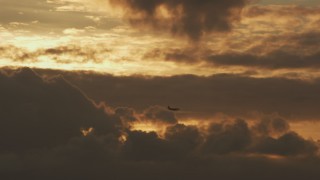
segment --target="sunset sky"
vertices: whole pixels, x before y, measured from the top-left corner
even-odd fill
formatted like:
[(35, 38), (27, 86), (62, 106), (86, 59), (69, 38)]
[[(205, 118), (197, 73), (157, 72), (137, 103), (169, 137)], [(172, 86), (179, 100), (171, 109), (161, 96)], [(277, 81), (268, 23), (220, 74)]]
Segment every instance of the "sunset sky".
[[(229, 180), (234, 179), (273, 179), (277, 180), (300, 179), (317, 180), (320, 176), (320, 67), (320, 0), (314, 0), (18, 0), (0, 0), (0, 176), (10, 179), (90, 179), (94, 180), (107, 179), (157, 179), (161, 180), (198, 179), (202, 180), (211, 179)], [(167, 106), (178, 107), (180, 111), (171, 111)]]

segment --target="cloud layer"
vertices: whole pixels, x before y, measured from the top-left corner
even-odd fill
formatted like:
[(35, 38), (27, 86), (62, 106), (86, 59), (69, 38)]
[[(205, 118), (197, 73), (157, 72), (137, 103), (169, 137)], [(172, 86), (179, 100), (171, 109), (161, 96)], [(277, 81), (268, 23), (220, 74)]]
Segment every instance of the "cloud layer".
[[(0, 173), (1, 177), (8, 179), (30, 178), (35, 179), (104, 179), (108, 178), (117, 179), (148, 179), (156, 177), (160, 179), (193, 179), (197, 178), (208, 179), (215, 177), (221, 179), (233, 179), (240, 176), (246, 179), (269, 179), (272, 175), (273, 179), (293, 178), (303, 176), (312, 179), (319, 177), (320, 160), (318, 156), (318, 144), (311, 140), (307, 140), (291, 130), (285, 120), (272, 117), (262, 120), (251, 126), (244, 120), (216, 122), (204, 129), (198, 127), (181, 124), (168, 113), (164, 113), (164, 110), (157, 106), (152, 107), (144, 112), (144, 118), (150, 118), (153, 123), (167, 121), (167, 126), (164, 136), (160, 137), (156, 132), (147, 132), (130, 129), (126, 124), (134, 122), (135, 110), (128, 108), (112, 108), (102, 104), (98, 106), (89, 99), (77, 88), (61, 77), (43, 79), (30, 69), (24, 69), (16, 71), (1, 70), (0, 83), (4, 85), (0, 92), (1, 102), (0, 120), (1, 124)], [(270, 156), (280, 158), (273, 160)], [(280, 172), (281, 176), (273, 177)], [(85, 131), (89, 133), (80, 133)]]
[(291, 79), (279, 77), (265, 78), (255, 78), (240, 74), (219, 74), (207, 77), (196, 76), (192, 75), (183, 75), (168, 77), (119, 76), (105, 75), (90, 73), (54, 71), (44, 70), (38, 72), (46, 75), (63, 73), (64, 77), (79, 87), (84, 91), (92, 98), (97, 101), (104, 101), (113, 106), (128, 107), (132, 107), (137, 110), (142, 111), (150, 106), (159, 105), (166, 107), (169, 105), (179, 107), (184, 110), (179, 115), (190, 117), (211, 117), (215, 114), (220, 113), (226, 114), (237, 117), (247, 116), (253, 113), (264, 114), (269, 114), (276, 113), (289, 119), (302, 121), (309, 120), (315, 120), (319, 118), (318, 107), (320, 98), (317, 93), (320, 87), (319, 79), (315, 79), (311, 81), (307, 81), (299, 79)]

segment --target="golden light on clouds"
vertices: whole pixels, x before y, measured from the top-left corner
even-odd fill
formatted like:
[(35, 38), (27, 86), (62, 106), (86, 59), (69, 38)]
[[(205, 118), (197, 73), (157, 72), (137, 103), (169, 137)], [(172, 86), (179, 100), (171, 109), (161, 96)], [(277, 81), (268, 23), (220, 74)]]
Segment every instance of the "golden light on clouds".
[(168, 126), (167, 124), (163, 124), (150, 122), (144, 122), (140, 121), (142, 122), (138, 122), (132, 123), (131, 131), (132, 130), (134, 130), (148, 132), (157, 132), (158, 135), (162, 137), (163, 137), (164, 134), (166, 129)]
[(320, 126), (320, 123), (316, 121), (310, 121), (306, 122), (302, 122), (292, 123), (291, 126), (292, 129), (297, 132), (304, 136), (305, 138), (310, 139), (310, 138), (314, 140), (319, 141), (320, 139), (320, 134), (319, 130)]
[[(153, 32), (134, 28), (121, 19), (122, 15), (113, 16), (105, 11), (99, 10), (93, 12), (94, 6), (105, 10), (104, 6), (113, 10), (115, 14), (120, 13), (122, 8), (115, 8), (106, 1), (94, 1), (89, 3), (85, 1), (47, 1), (53, 11), (50, 16), (55, 16), (60, 17), (61, 9), (67, 14), (66, 18), (72, 22), (67, 26), (56, 21), (52, 22), (55, 28), (52, 28), (46, 24), (47, 19), (39, 19), (25, 20), (19, 15), (11, 22), (0, 24), (1, 46), (5, 49), (9, 46), (14, 46), (18, 51), (21, 47), (26, 50), (24, 58), (30, 56), (29, 62), (23, 61), (16, 57), (9, 56), (5, 53), (0, 53), (1, 66), (30, 67), (69, 70), (87, 70), (118, 75), (130, 75), (134, 74), (164, 76), (168, 76), (180, 74), (193, 74), (203, 76), (222, 73), (233, 73), (240, 74), (255, 71), (254, 77), (270, 77), (299, 72), (303, 79), (310, 71), (309, 67), (298, 69), (289, 69), (285, 67), (271, 72), (262, 64), (258, 71), (253, 67), (236, 63), (232, 64), (219, 64), (214, 57), (236, 53), (261, 56), (267, 56), (275, 52), (282, 51), (289, 54), (293, 53), (300, 57), (316, 53), (316, 47), (309, 44), (298, 53), (293, 50), (305, 42), (295, 40), (294, 35), (306, 36), (310, 32), (316, 33), (319, 26), (320, 16), (317, 6), (313, 7), (302, 7), (291, 5), (250, 5), (243, 10), (241, 20), (235, 25), (233, 30), (226, 34), (209, 34), (200, 42), (194, 42), (178, 37), (173, 37), (167, 33)], [(62, 47), (77, 46), (79, 52), (61, 52), (57, 55), (33, 53), (41, 50)], [(172, 19), (172, 12), (163, 6), (159, 6), (156, 14), (162, 16), (157, 19)], [(84, 17), (77, 16), (74, 12), (84, 12)], [(311, 76), (318, 76), (316, 72), (311, 72)], [(291, 11), (301, 12), (292, 15)], [(49, 16), (44, 12), (44, 17)]]
[(319, 179), (320, 175), (320, 70), (320, 0), (314, 0), (96, 0), (0, 0), (0, 178), (5, 179), (31, 179), (35, 180), (72, 179), (93, 179), (144, 180), (154, 178), (172, 180), (218, 179), (277, 180), (298, 179), (302, 176), (309, 180)]
[(94, 130), (95, 129), (91, 127), (87, 129), (81, 129), (81, 132), (83, 136), (87, 136), (91, 134)]

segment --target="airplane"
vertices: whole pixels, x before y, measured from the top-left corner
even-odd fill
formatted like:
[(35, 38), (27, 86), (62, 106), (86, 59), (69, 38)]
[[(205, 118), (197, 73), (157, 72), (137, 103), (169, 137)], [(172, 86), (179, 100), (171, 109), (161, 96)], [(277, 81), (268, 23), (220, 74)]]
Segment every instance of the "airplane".
[(173, 111), (180, 111), (180, 109), (178, 108), (172, 108), (169, 106), (168, 105), (168, 110)]

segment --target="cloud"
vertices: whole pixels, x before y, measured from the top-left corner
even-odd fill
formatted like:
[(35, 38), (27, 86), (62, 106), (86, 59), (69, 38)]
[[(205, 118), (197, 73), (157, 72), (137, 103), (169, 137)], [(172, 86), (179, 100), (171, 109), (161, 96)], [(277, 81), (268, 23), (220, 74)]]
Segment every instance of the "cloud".
[(268, 155), (291, 156), (297, 156), (301, 155), (306, 156), (312, 156), (317, 154), (319, 149), (319, 145), (314, 141), (310, 140), (306, 140), (296, 133), (287, 128), (283, 131), (283, 124), (287, 124), (287, 121), (275, 118), (272, 122), (273, 128), (277, 131), (281, 131), (283, 134), (277, 137), (273, 137), (271, 132), (266, 133), (264, 129), (261, 131), (266, 134), (262, 134), (256, 131), (256, 127), (260, 127), (267, 121), (263, 119), (252, 127), (249, 127), (248, 123), (244, 120), (239, 119), (231, 123), (230, 122), (214, 123), (209, 126), (208, 133), (203, 148), (204, 153), (214, 154), (247, 153), (255, 153)]
[(238, 119), (235, 123), (230, 125), (228, 124), (219, 124), (221, 123), (216, 124), (212, 124), (209, 129), (209, 134), (204, 145), (204, 151), (207, 153), (216, 153), (220, 154), (244, 151), (246, 147), (248, 147), (251, 142), (251, 133), (247, 124), (244, 120)]
[[(100, 58), (103, 56), (107, 56), (110, 52), (111, 50), (106, 48), (92, 47), (82, 46), (72, 45), (68, 45), (66, 46), (59, 46), (45, 49), (41, 49), (37, 50), (36, 54), (38, 54), (38, 56), (48, 56), (54, 59), (56, 62), (61, 63), (66, 63), (66, 64), (75, 62), (82, 63), (92, 62), (97, 63), (102, 63), (105, 59)], [(67, 58), (63, 56), (71, 56)]]
[(257, 43), (241, 53), (233, 51), (225, 52), (218, 54), (208, 55), (205, 61), (214, 66), (232, 66), (253, 67), (263, 69), (269, 69), (273, 70), (282, 69), (310, 69), (317, 68), (319, 65), (320, 52), (317, 48), (319, 45), (320, 32), (312, 30), (300, 33), (286, 33), (279, 35), (272, 35), (265, 38), (261, 40), (257, 40)]
[(164, 138), (160, 138), (156, 132), (128, 131), (127, 140), (124, 144), (122, 152), (126, 158), (136, 161), (174, 161), (181, 160), (196, 156), (205, 157), (209, 156), (230, 155), (236, 154), (238, 155), (245, 156), (253, 154), (285, 157), (306, 156), (317, 156), (319, 148), (319, 144), (312, 140), (307, 140), (303, 138), (295, 132), (288, 130), (278, 137), (273, 137), (269, 134), (262, 135), (257, 132), (254, 126), (249, 126), (246, 120), (238, 119), (234, 121), (228, 122), (211, 123), (206, 131), (201, 130), (195, 126), (189, 126), (181, 124), (172, 125), (167, 127)]
[(179, 63), (191, 64), (194, 63), (199, 63), (199, 55), (200, 57), (202, 52), (198, 52), (200, 51), (198, 50), (202, 48), (186, 48), (182, 49), (176, 48), (167, 48), (163, 49), (155, 48), (157, 49), (152, 49), (149, 51), (145, 53), (143, 58), (148, 60), (148, 59), (152, 60), (169, 61)]
[(320, 117), (317, 108), (319, 106), (320, 99), (319, 92), (320, 82), (317, 78), (311, 81), (306, 81), (298, 79), (289, 79), (280, 77), (260, 78), (247, 77), (243, 75), (231, 74), (219, 74), (207, 77), (196, 76), (192, 75), (183, 75), (167, 77), (119, 76), (106, 75), (91, 73), (72, 72), (41, 70), (36, 71), (42, 74), (63, 74), (65, 78), (82, 89), (89, 96), (98, 102), (102, 100), (115, 107), (131, 107), (138, 111), (142, 111), (151, 106), (158, 105), (164, 107), (174, 104), (183, 110), (178, 116), (205, 118), (213, 117), (216, 113), (221, 113), (236, 117), (241, 117), (248, 116), (252, 113), (270, 114), (277, 113), (291, 121), (296, 121), (316, 120)]
[(291, 5), (255, 5), (257, 6), (252, 6), (244, 11), (244, 15), (250, 17), (256, 17), (269, 15), (280, 16), (292, 16), (292, 11), (297, 12), (297, 14), (302, 15), (317, 15), (319, 14), (318, 7), (316, 6), (311, 6)]
[(139, 117), (136, 116), (138, 116), (134, 109), (132, 108), (121, 107), (117, 107), (115, 110), (115, 115), (122, 119), (125, 123), (128, 123), (137, 121)]
[(256, 127), (254, 127), (257, 133), (263, 135), (282, 135), (285, 133), (287, 133), (290, 128), (290, 126), (287, 121), (281, 118), (277, 117), (264, 117), (259, 123), (254, 126)]
[(175, 157), (178, 158), (182, 158), (189, 157), (196, 154), (200, 144), (202, 144), (203, 140), (203, 137), (200, 130), (195, 126), (188, 126), (181, 124), (178, 124), (167, 127), (165, 134), (165, 139), (168, 141), (174, 152), (176, 152)]
[[(4, 86), (0, 90), (0, 123), (1, 141), (0, 154), (0, 176), (6, 179), (45, 179), (49, 180), (64, 179), (147, 179), (154, 177), (161, 179), (210, 179), (214, 177), (221, 179), (233, 179), (240, 177), (247, 179), (296, 179), (301, 176), (315, 179), (319, 177), (320, 158), (317, 154), (318, 146), (316, 142), (304, 139), (289, 129), (280, 137), (262, 136), (257, 132), (255, 126), (249, 126), (246, 120), (237, 120), (212, 124), (208, 130), (203, 130), (198, 127), (185, 125), (179, 123), (168, 125), (164, 137), (160, 137), (156, 132), (147, 132), (130, 130), (121, 123), (121, 118), (128, 118), (135, 114), (133, 109), (127, 108), (117, 108), (112, 111), (107, 111), (111, 108), (106, 105), (99, 106), (87, 97), (80, 89), (61, 77), (43, 79), (31, 69), (24, 69), (12, 71), (3, 69), (0, 74), (0, 83)], [(285, 120), (272, 120), (273, 128), (282, 129)], [(94, 127), (94, 131), (86, 136), (81, 135), (80, 128)], [(268, 155), (278, 155), (280, 160), (268, 158)], [(126, 135), (126, 140), (122, 142), (118, 139), (120, 135)], [(166, 116), (161, 118), (171, 118)]]
[(317, 152), (319, 147), (314, 142), (306, 140), (304, 140), (301, 136), (294, 132), (288, 132), (277, 139), (270, 137), (266, 137), (262, 139), (260, 139), (253, 149), (257, 152), (262, 153), (280, 155), (286, 155), (284, 156), (293, 155), (307, 155), (307, 156), (318, 153)]
[(242, 54), (233, 53), (218, 55), (214, 55), (209, 57), (209, 62), (211, 62), (215, 65), (231, 66), (235, 66), (254, 67), (270, 69), (294, 69), (311, 68), (315, 68), (319, 67), (319, 62), (320, 54), (319, 52), (309, 55), (301, 55), (287, 52), (283, 51), (275, 51), (264, 55)]
[(122, 119), (123, 123), (128, 124), (129, 126), (133, 124), (138, 122), (143, 123), (149, 123), (161, 125), (167, 125), (174, 124), (178, 123), (178, 121), (174, 113), (175, 112), (170, 111), (164, 107), (163, 107), (155, 105), (149, 107), (145, 109), (141, 112), (137, 112), (134, 108), (120, 107), (115, 108), (114, 112), (116, 116), (117, 116)]
[[(96, 26), (103, 29), (109, 29), (117, 25), (121, 24), (120, 21), (116, 21), (109, 16), (101, 15), (103, 14), (100, 7), (94, 6), (93, 8), (92, 2), (72, 0), (71, 1), (57, 0), (27, 0), (23, 1), (15, 0), (3, 0), (3, 4), (0, 8), (0, 24), (7, 28), (12, 32), (20, 29), (31, 31), (30, 35), (39, 34), (44, 34), (48, 35), (49, 32), (54, 32), (57, 34), (62, 34), (63, 30), (70, 29), (65, 33), (75, 35), (74, 33), (89, 26)], [(104, 16), (103, 21), (98, 23), (86, 18), (86, 16), (99, 17)], [(57, 21), (57, 19), (62, 19), (65, 21)], [(74, 28), (73, 30), (68, 28)]]
[(99, 47), (80, 46), (76, 45), (66, 45), (58, 46), (47, 48), (40, 48), (34, 51), (27, 50), (27, 49), (11, 45), (7, 45), (5, 46), (0, 46), (0, 58), (8, 59), (17, 62), (35, 62), (50, 61), (47, 59), (44, 60), (40, 58), (46, 57), (58, 63), (62, 64), (79, 63), (79, 64), (91, 62), (98, 63), (102, 63), (105, 59), (101, 57), (108, 56), (111, 50), (104, 47), (103, 48)]
[(81, 136), (80, 129), (94, 127), (96, 133), (114, 133), (117, 131), (115, 127), (116, 122), (111, 120), (111, 117), (106, 114), (103, 109), (98, 109), (93, 106), (92, 102), (88, 99), (76, 88), (63, 79), (58, 77), (50, 80), (44, 80), (30, 69), (21, 69), (20, 71), (13, 73), (10, 77), (0, 73), (0, 82), (3, 86), (0, 91), (1, 100), (0, 105), (1, 108), (0, 113), (1, 125), (0, 130), (4, 136), (0, 136), (1, 145), (0, 152), (7, 152), (24, 151), (35, 148), (48, 148), (57, 146), (67, 142), (71, 138)]
[(284, 33), (255, 37), (257, 38), (251, 37), (242, 42), (233, 42), (233, 40), (227, 40), (221, 50), (216, 50), (216, 47), (202, 46), (194, 48), (190, 47), (174, 48), (166, 47), (168, 48), (158, 48), (152, 49), (146, 53), (145, 52), (144, 58), (154, 60), (174, 62), (178, 64), (185, 64), (189, 65), (202, 64), (214, 68), (245, 68), (249, 69), (256, 68), (264, 70), (281, 70), (314, 69), (319, 67), (320, 52), (318, 48), (320, 40), (320, 32), (312, 30), (299, 33)]
[(128, 137), (123, 149), (124, 156), (128, 158), (129, 159), (139, 161), (146, 161), (162, 160), (167, 159), (170, 154), (169, 148), (166, 146), (166, 142), (158, 137), (158, 135), (154, 132), (148, 132), (150, 133), (139, 131), (131, 131), (128, 133)]
[(286, 70), (290, 71), (317, 68), (319, 55), (319, 36), (320, 15), (319, 7), (309, 7), (278, 5), (272, 6), (247, 6), (243, 11), (241, 15), (241, 21), (232, 31), (228, 36), (211, 36), (203, 40), (207, 43), (193, 45), (182, 45), (178, 46), (170, 45), (163, 47), (159, 46), (149, 50), (145, 55), (145, 59), (174, 62), (180, 65), (186, 65), (203, 64), (214, 69), (233, 71), (236, 69), (249, 69), (258, 68), (264, 70)]
[(64, 30), (63, 29), (63, 33), (66, 35), (78, 35), (85, 32), (85, 30), (83, 29), (69, 28)]
[(23, 62), (27, 61), (34, 62), (36, 61), (36, 55), (27, 51), (26, 49), (17, 47), (12, 45), (4, 45), (0, 47), (0, 57), (3, 59), (9, 59), (15, 61), (19, 61)]
[(223, 32), (230, 31), (234, 22), (240, 20), (240, 12), (247, 2), (246, 0), (231, 0), (222, 2), (214, 0), (195, 1), (191, 0), (138, 0), (134, 1), (126, 0), (110, 0), (111, 3), (124, 9), (127, 17), (132, 25), (137, 26), (146, 26), (151, 27), (156, 30), (161, 30), (168, 31), (175, 35), (187, 36), (191, 39), (198, 40), (206, 34), (209, 34), (213, 32)]
[(143, 114), (144, 117), (143, 118), (148, 121), (159, 122), (173, 124), (177, 123), (177, 120), (174, 113), (171, 111), (170, 111), (163, 107), (157, 106), (152, 106), (145, 110)]

